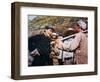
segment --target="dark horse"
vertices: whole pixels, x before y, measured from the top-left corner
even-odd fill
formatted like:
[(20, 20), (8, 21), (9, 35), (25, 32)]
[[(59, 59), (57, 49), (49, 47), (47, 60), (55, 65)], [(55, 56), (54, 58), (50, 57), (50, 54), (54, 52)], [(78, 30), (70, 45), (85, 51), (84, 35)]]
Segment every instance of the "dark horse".
[[(36, 55), (33, 57), (33, 61), (31, 66), (39, 66), (52, 65), (52, 62), (50, 58), (50, 54), (51, 50), (50, 45), (50, 41), (51, 41), (49, 37), (48, 37), (43, 34), (40, 34), (33, 36), (29, 38), (28, 39), (28, 48), (29, 52), (31, 52), (36, 49), (37, 49), (40, 55)], [(32, 53), (31, 55), (33, 55)]]

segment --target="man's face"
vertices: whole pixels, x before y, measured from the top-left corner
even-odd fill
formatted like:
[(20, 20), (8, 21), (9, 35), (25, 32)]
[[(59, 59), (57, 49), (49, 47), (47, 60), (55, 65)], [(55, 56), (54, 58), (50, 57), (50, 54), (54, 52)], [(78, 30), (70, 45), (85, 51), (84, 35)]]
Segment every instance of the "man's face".
[(52, 32), (53, 34), (52, 29), (47, 29), (46, 32), (47, 36), (51, 36)]
[(75, 26), (74, 28), (74, 32), (79, 32), (80, 31), (80, 27), (79, 26)]

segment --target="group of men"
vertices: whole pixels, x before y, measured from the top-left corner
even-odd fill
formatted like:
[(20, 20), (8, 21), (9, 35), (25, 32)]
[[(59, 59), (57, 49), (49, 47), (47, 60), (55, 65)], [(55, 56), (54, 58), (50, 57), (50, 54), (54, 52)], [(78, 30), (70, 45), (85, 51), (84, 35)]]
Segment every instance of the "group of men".
[(68, 44), (63, 43), (61, 39), (57, 33), (55, 33), (55, 31), (53, 27), (47, 26), (46, 26), (44, 31), (43, 32), (43, 33), (30, 37), (29, 37), (28, 41), (28, 45), (29, 55), (33, 57), (32, 61), (31, 61), (32, 63), (28, 65), (31, 66), (40, 66), (55, 65), (63, 65), (62, 61), (60, 60), (62, 59), (58, 59), (59, 54), (59, 50), (64, 50), (69, 52), (72, 51), (74, 52), (74, 59), (73, 64), (87, 64), (88, 62), (88, 57), (87, 52), (88, 54), (87, 49), (88, 51), (87, 47), (87, 43), (88, 43), (87, 37), (85, 33), (82, 31), (86, 30), (86, 23), (82, 20), (80, 20), (73, 24), (74, 25), (70, 28), (73, 28), (73, 31), (77, 32), (77, 33), (75, 37), (71, 42), (72, 43), (66, 43)]

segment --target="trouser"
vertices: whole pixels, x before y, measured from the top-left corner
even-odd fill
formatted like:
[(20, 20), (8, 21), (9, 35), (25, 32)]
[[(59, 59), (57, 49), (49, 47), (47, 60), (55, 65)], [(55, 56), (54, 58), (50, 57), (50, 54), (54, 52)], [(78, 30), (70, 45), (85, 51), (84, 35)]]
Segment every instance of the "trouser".
[(59, 65), (63, 65), (62, 59), (58, 59)]

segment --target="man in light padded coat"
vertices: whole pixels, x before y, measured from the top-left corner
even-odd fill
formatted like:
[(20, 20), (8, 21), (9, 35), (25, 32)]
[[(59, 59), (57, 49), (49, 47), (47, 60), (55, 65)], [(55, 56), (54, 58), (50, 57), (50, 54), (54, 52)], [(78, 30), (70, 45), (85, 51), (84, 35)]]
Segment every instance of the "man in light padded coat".
[(75, 37), (72, 41), (71, 43), (65, 44), (61, 42), (60, 41), (59, 39), (58, 43), (63, 44), (58, 48), (63, 49), (67, 51), (74, 51), (74, 63), (77, 64), (87, 64), (88, 62), (88, 45), (87, 47), (88, 43), (87, 35), (82, 31), (86, 30), (86, 23), (81, 20), (78, 20), (80, 21), (76, 21), (78, 22), (74, 24), (73, 27), (74, 31), (77, 32), (76, 36)]

